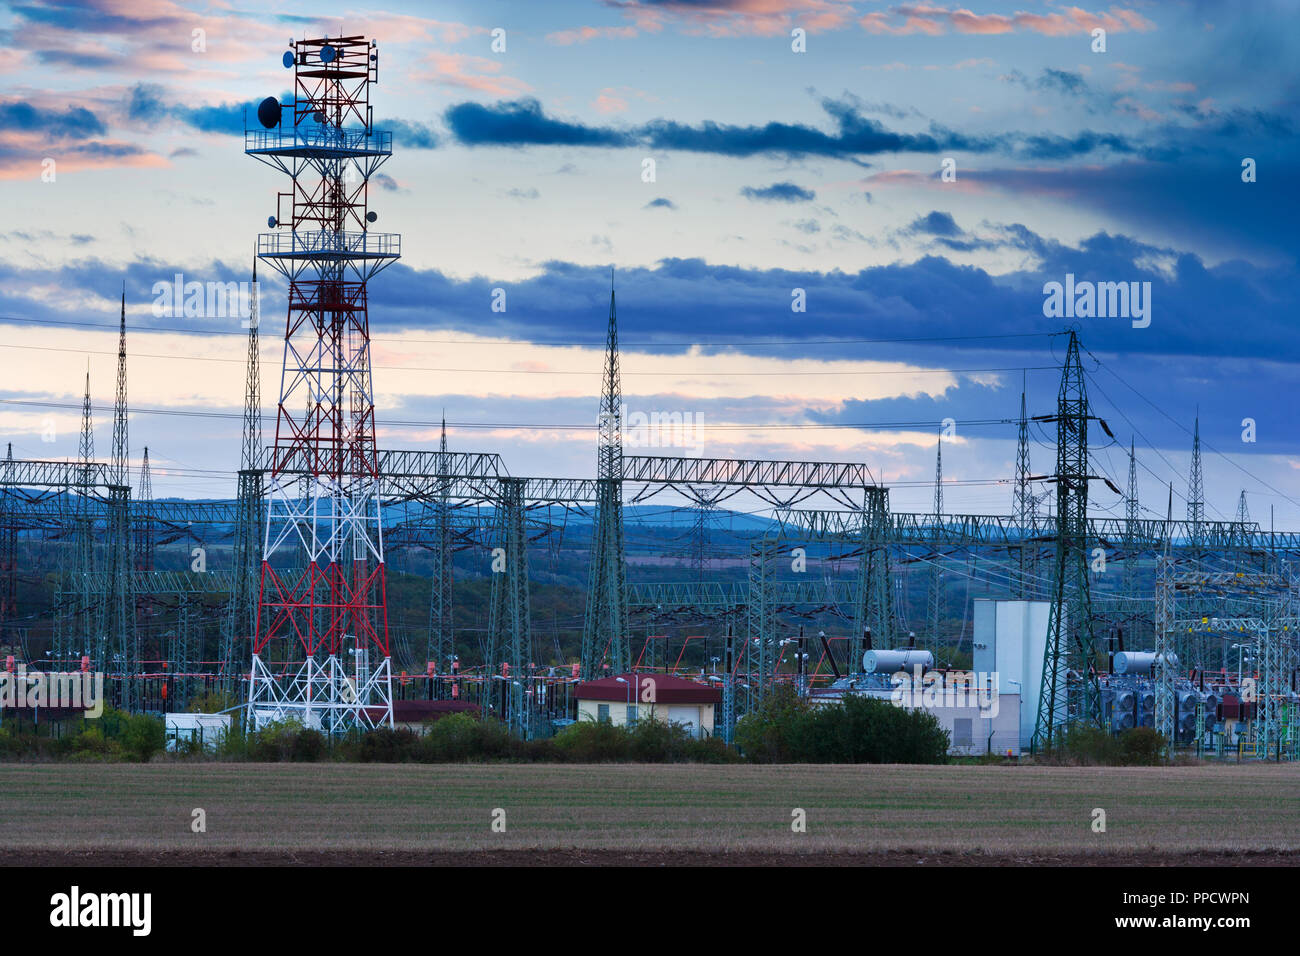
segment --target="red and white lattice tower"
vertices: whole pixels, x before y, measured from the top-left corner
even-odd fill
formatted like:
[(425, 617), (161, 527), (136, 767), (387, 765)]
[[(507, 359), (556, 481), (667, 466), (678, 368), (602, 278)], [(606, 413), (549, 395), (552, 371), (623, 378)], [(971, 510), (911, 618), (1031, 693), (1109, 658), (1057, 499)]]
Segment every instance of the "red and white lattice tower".
[(400, 236), (369, 231), (377, 216), (367, 206), (368, 180), (391, 155), (391, 134), (373, 130), (369, 91), (378, 76), (378, 50), (374, 41), (354, 36), (296, 41), (283, 55), (284, 66), (294, 71), (293, 101), (281, 104), (271, 97), (257, 109), (262, 128), (246, 131), (245, 152), (291, 177), (291, 191), (277, 193), (276, 215), (267, 221), (272, 231), (258, 236), (258, 257), (288, 279), (288, 307), (274, 446), (268, 463), (267, 520), (247, 704), (249, 727), (287, 718), (330, 732), (392, 724), (392, 683), (367, 305), (367, 280), (400, 256)]

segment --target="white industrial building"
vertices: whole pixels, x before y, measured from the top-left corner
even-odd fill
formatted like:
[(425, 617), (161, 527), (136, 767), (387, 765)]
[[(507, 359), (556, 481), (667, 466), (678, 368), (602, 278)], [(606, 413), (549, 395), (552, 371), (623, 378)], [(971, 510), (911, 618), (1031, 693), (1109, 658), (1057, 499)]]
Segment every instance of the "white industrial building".
[[(1030, 746), (1035, 729), (1050, 607), (1049, 602), (975, 600), (973, 671), (933, 671), (934, 657), (927, 651), (914, 649), (872, 650), (864, 655), (862, 674), (841, 678), (825, 690), (813, 691), (809, 698), (816, 704), (833, 703), (847, 694), (873, 696), (930, 712), (950, 735), (950, 754), (968, 756), (989, 753), (1018, 755)], [(899, 674), (910, 675), (899, 694)]]
[(977, 598), (974, 602), (974, 643), (973, 668), (978, 673), (993, 673), (997, 675), (999, 688), (1019, 694), (1019, 744), (1023, 749), (1029, 746), (1035, 731), (1051, 603), (1036, 601), (999, 601)]

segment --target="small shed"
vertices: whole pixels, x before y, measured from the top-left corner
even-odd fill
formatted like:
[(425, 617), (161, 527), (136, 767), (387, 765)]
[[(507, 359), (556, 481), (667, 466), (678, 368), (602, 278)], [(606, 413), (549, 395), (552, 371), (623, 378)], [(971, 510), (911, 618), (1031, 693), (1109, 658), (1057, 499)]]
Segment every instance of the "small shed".
[(206, 750), (214, 750), (225, 738), (230, 728), (231, 716), (227, 714), (180, 713), (165, 713), (164, 718), (167, 751), (175, 751), (180, 741), (196, 744)]
[(606, 721), (618, 725), (632, 724), (641, 719), (653, 719), (682, 725), (695, 737), (707, 737), (713, 733), (715, 709), (722, 703), (721, 686), (664, 674), (626, 673), (577, 684), (574, 692), (579, 720)]

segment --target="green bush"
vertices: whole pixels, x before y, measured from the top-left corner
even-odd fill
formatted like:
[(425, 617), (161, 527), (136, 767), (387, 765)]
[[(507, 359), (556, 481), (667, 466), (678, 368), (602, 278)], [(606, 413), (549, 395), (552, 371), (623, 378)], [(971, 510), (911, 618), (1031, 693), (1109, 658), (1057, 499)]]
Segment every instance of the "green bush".
[(290, 750), (290, 759), (295, 762), (313, 762), (320, 761), (326, 754), (328, 744), (324, 735), (318, 731), (309, 728), (305, 728), (298, 731), (293, 739)]
[(1145, 727), (1136, 727), (1123, 732), (1119, 739), (1120, 760), (1124, 765), (1135, 766), (1154, 766), (1163, 764), (1167, 743), (1165, 737), (1153, 728)]
[(70, 739), (70, 754), (79, 759), (101, 760), (118, 759), (122, 756), (122, 748), (120, 744), (106, 736), (102, 724), (97, 721), (84, 721), (82, 730)]
[(361, 734), (358, 740), (349, 742), (348, 755), (361, 762), (374, 763), (396, 763), (407, 762), (412, 758), (418, 738), (410, 730), (380, 727)]
[(1159, 765), (1164, 762), (1166, 740), (1158, 731), (1148, 727), (1139, 727), (1126, 730), (1117, 737), (1104, 729), (1088, 725), (1074, 724), (1064, 729), (1059, 738), (1059, 744), (1038, 758), (1045, 762), (1087, 766), (1116, 766)]
[(949, 737), (931, 713), (898, 707), (887, 699), (849, 695), (838, 703), (814, 706), (796, 696), (792, 688), (782, 687), (769, 694), (758, 710), (737, 721), (736, 740), (746, 758), (757, 763), (946, 763)]
[(1090, 725), (1071, 724), (1062, 728), (1052, 749), (1044, 752), (1040, 758), (1045, 762), (1090, 766), (1116, 765), (1119, 761), (1119, 748), (1115, 737), (1107, 731)]
[(222, 749), (227, 753), (234, 753), (259, 762), (315, 761), (321, 759), (327, 745), (325, 737), (318, 731), (306, 727), (292, 718), (268, 723), (258, 730), (244, 735), (241, 741), (228, 741), (229, 746)]
[(788, 763), (795, 759), (789, 736), (810, 709), (806, 700), (799, 698), (790, 686), (782, 686), (769, 693), (758, 708), (737, 721), (734, 735), (737, 745), (748, 760), (763, 763)]
[(626, 730), (607, 721), (579, 721), (563, 729), (554, 739), (555, 748), (567, 761), (579, 763), (602, 763), (628, 760), (631, 752), (631, 738)]
[(481, 720), (468, 713), (458, 713), (445, 716), (432, 722), (424, 736), (415, 740), (412, 757), (423, 762), (464, 762), (474, 760), (500, 759), (515, 756), (527, 757), (530, 744), (539, 742), (525, 742), (516, 739), (505, 725), (494, 719)]
[(683, 750), (682, 759), (691, 762), (716, 764), (741, 762), (742, 758), (734, 748), (730, 747), (719, 737), (689, 739)]
[(163, 720), (146, 714), (132, 714), (127, 717), (121, 739), (123, 749), (131, 759), (141, 762), (147, 762), (156, 754), (166, 749), (165, 726)]

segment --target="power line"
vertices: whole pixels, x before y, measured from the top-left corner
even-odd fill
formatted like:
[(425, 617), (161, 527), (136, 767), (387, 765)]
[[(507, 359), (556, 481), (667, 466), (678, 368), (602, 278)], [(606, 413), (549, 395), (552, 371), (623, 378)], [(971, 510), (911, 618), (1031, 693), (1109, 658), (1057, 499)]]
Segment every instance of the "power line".
[[(901, 421), (891, 422), (780, 423), (693, 425), (694, 430), (703, 431), (789, 430), (832, 429), (879, 429), (928, 428), (943, 424), (943, 421)], [(448, 426), (460, 429), (529, 429), (541, 431), (560, 430), (598, 430), (598, 423), (553, 424), (518, 422), (460, 422), (448, 421)], [(140, 414), (228, 420), (243, 420), (240, 413), (132, 407), (131, 414)], [(0, 404), (47, 408), (81, 410), (81, 404), (24, 399), (0, 399)], [(381, 419), (376, 423), (385, 426), (436, 427), (437, 423), (430, 421)], [(1011, 424), (1011, 419), (980, 419), (960, 422), (964, 427)], [(107, 411), (107, 406), (93, 406), (92, 411)], [(274, 416), (262, 415), (264, 421), (274, 420)]]
[[(1300, 506), (1300, 502), (1281, 491), (1248, 470), (1202, 439), (1202, 445), (1236, 469), (1285, 500), (1294, 505)], [(1098, 367), (1104, 369), (1122, 384), (1190, 437), (1192, 433), (1180, 422), (1144, 395), (1108, 366), (1092, 355)]]
[[(695, 339), (675, 342), (669, 341), (622, 342), (622, 346), (663, 347), (680, 347), (703, 346), (729, 347), (734, 345), (776, 347), (795, 345), (899, 344), (1032, 338), (1059, 334), (1042, 332), (1025, 332), (980, 335), (913, 337), (873, 339), (863, 338), (837, 339), (784, 339), (756, 340), (745, 338), (711, 341)], [(40, 325), (94, 328), (116, 331), (116, 326), (106, 324), (7, 316), (0, 316), (0, 323), (27, 323)], [(491, 339), (452, 340), (436, 339), (416, 339), (394, 336), (372, 336), (372, 341), (387, 341), (411, 344), (462, 345), (493, 344)], [(244, 337), (244, 331), (224, 330), (205, 330), (190, 328), (155, 327), (133, 327), (132, 332), (178, 333), (194, 335), (232, 335)], [(603, 347), (603, 340), (530, 340), (517, 340), (523, 344), (549, 346), (581, 346)]]
[[(1050, 366), (1016, 367), (951, 368), (920, 368), (875, 370), (741, 371), (699, 370), (622, 372), (623, 374), (651, 377), (674, 377), (693, 376), (726, 377), (878, 376), (893, 375), (952, 374), (1041, 370)], [(371, 365), (373, 369), (392, 371), (480, 374), (495, 374), (574, 375), (588, 377), (596, 374), (591, 370), (533, 369), (513, 368), (458, 368), (411, 366)], [(182, 360), (247, 365), (244, 359), (203, 356), (169, 355), (133, 352), (130, 357), (171, 361)], [(20, 350), (116, 356), (117, 352), (48, 346), (27, 346), (0, 342), (0, 347)], [(279, 368), (281, 363), (262, 360), (261, 365)]]

